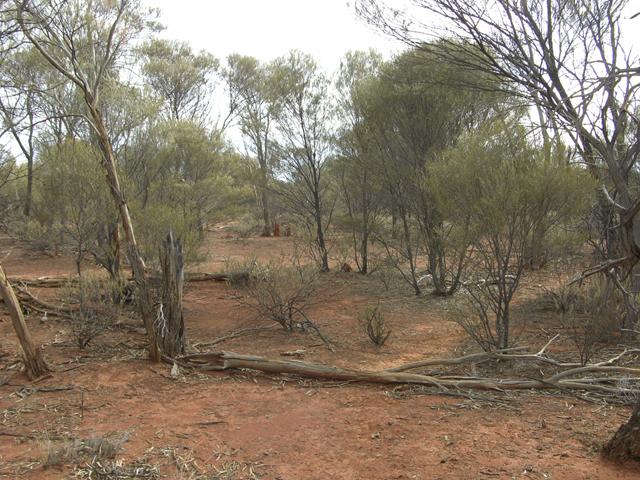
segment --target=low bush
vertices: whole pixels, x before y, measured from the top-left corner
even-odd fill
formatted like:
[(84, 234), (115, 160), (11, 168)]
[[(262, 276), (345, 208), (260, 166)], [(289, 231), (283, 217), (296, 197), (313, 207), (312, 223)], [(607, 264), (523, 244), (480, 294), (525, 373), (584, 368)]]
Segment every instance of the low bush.
[(368, 307), (359, 314), (360, 323), (367, 337), (375, 346), (380, 347), (384, 345), (390, 336), (391, 332), (386, 323), (385, 317), (380, 305), (373, 307)]

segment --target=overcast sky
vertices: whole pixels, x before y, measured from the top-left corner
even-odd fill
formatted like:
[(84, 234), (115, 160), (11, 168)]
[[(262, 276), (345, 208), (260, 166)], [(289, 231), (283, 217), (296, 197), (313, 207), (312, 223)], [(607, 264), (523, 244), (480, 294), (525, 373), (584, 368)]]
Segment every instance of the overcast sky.
[(294, 48), (313, 55), (328, 74), (338, 69), (340, 59), (347, 51), (374, 48), (387, 57), (403, 48), (401, 44), (374, 31), (356, 17), (352, 1), (340, 0), (146, 0), (147, 5), (159, 8), (162, 13), (161, 22), (168, 28), (162, 33), (163, 37), (189, 42), (195, 50), (206, 50), (221, 59), (232, 53), (250, 55), (262, 60), (269, 60), (285, 54)]
[[(161, 35), (166, 38), (187, 41), (196, 50), (206, 50), (221, 59), (232, 53), (250, 55), (262, 60), (267, 61), (285, 54), (294, 48), (313, 55), (328, 74), (338, 69), (340, 59), (347, 51), (374, 48), (387, 58), (404, 48), (402, 44), (377, 32), (356, 17), (352, 0), (146, 0), (147, 5), (161, 9), (161, 21), (167, 28)], [(633, 45), (636, 52), (640, 45), (640, 18), (623, 22), (623, 30), (627, 46)], [(394, 0), (393, 4), (405, 3), (407, 0)], [(640, 0), (632, 0), (630, 4), (636, 3), (640, 4)]]

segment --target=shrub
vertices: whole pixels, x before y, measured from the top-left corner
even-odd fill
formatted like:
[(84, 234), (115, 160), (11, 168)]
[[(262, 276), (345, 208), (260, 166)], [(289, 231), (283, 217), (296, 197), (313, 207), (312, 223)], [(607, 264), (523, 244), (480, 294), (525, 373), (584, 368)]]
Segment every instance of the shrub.
[(7, 224), (7, 229), (10, 236), (25, 241), (29, 249), (35, 252), (55, 255), (61, 252), (66, 246), (66, 244), (62, 228), (57, 222), (48, 226), (36, 220), (21, 217)]
[(110, 280), (94, 274), (85, 274), (80, 277), (79, 283), (67, 289), (67, 302), (79, 306), (71, 318), (72, 334), (80, 350), (86, 348), (90, 342), (116, 323), (123, 301), (121, 286)]
[(384, 345), (391, 334), (391, 330), (387, 327), (385, 318), (380, 306), (380, 305), (373, 307), (368, 307), (359, 314), (360, 323), (364, 331), (368, 338), (375, 346), (380, 347)]
[(554, 309), (562, 314), (562, 325), (568, 331), (569, 335), (577, 350), (582, 365), (587, 364), (599, 348), (615, 339), (620, 329), (620, 320), (625, 314), (624, 300), (622, 294), (610, 280), (601, 277), (591, 279), (586, 285), (581, 287), (577, 285), (562, 285), (556, 289), (547, 293), (552, 300)]
[(238, 300), (240, 304), (255, 311), (258, 317), (267, 318), (279, 324), (286, 330), (291, 331), (297, 328), (304, 329), (313, 325), (305, 313), (316, 291), (318, 276), (318, 272), (312, 267), (305, 267), (295, 262), (288, 264), (281, 258), (264, 264), (260, 264), (254, 261), (241, 275), (236, 274), (230, 281), (231, 285), (239, 290)]

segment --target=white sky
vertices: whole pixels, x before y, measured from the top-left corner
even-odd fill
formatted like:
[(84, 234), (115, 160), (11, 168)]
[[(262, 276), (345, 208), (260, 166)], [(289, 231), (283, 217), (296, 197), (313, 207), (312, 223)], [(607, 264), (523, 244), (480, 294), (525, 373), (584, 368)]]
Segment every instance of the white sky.
[(161, 35), (166, 38), (187, 41), (196, 50), (206, 50), (221, 59), (232, 53), (250, 55), (264, 61), (268, 61), (296, 49), (312, 55), (317, 59), (325, 72), (332, 73), (338, 68), (340, 59), (347, 51), (374, 48), (387, 58), (393, 53), (402, 50), (402, 44), (374, 31), (356, 17), (352, 2), (345, 0), (146, 0), (147, 5), (159, 8), (162, 13), (160, 20), (167, 28)]
[[(161, 9), (161, 21), (167, 28), (160, 36), (170, 39), (186, 41), (196, 50), (205, 50), (222, 60), (232, 52), (253, 56), (263, 61), (268, 61), (296, 49), (314, 55), (325, 72), (331, 74), (338, 68), (341, 57), (349, 50), (363, 50), (374, 48), (387, 58), (404, 48), (401, 43), (379, 33), (357, 18), (352, 0), (146, 0), (146, 4)], [(635, 19), (623, 21), (624, 43), (637, 51), (640, 46), (640, 17)], [(633, 4), (637, 4), (640, 11), (640, 0), (631, 0), (629, 12), (634, 11)], [(392, 0), (400, 4), (407, 0)]]

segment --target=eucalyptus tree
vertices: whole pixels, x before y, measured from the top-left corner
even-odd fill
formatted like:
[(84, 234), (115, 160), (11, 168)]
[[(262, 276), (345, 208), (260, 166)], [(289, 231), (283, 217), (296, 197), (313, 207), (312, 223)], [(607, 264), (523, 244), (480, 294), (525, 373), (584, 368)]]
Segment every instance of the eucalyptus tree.
[(166, 118), (175, 121), (181, 121), (185, 120), (203, 123), (207, 120), (211, 107), (210, 101), (213, 87), (214, 77), (219, 67), (219, 61), (212, 55), (204, 51), (195, 54), (188, 43), (154, 38), (146, 42), (138, 49), (142, 62), (142, 73), (145, 81), (162, 101)]
[(270, 236), (272, 232), (272, 217), (270, 205), (270, 185), (273, 179), (274, 147), (273, 137), (274, 121), (276, 114), (276, 103), (274, 99), (274, 88), (272, 68), (269, 64), (261, 64), (256, 58), (235, 54), (228, 57), (224, 77), (231, 93), (230, 98), (235, 104), (230, 105), (230, 110), (237, 106), (237, 120), (248, 150), (251, 156), (257, 160), (259, 169), (259, 180), (258, 185), (263, 223), (262, 236)]
[(338, 94), (337, 107), (341, 121), (337, 144), (339, 152), (336, 164), (336, 176), (341, 198), (347, 217), (346, 226), (350, 232), (355, 263), (360, 273), (369, 272), (369, 246), (381, 213), (382, 198), (379, 179), (376, 175), (376, 159), (371, 132), (365, 120), (364, 109), (361, 99), (366, 82), (371, 81), (378, 74), (382, 64), (382, 56), (373, 50), (349, 52), (343, 57), (336, 82), (336, 87)]
[(426, 272), (431, 276), (435, 294), (448, 295), (457, 291), (467, 254), (466, 244), (451, 239), (452, 232), (427, 187), (428, 165), (437, 160), (442, 151), (454, 144), (461, 133), (474, 127), (491, 113), (499, 105), (499, 99), (475, 94), (456, 85), (456, 80), (463, 74), (458, 69), (450, 67), (431, 54), (411, 49), (385, 65), (375, 80), (367, 83), (368, 93), (360, 97), (362, 111), (376, 152), (379, 176), (388, 194), (390, 212), (401, 224), (398, 239), (388, 235), (378, 235), (393, 262), (418, 296), (422, 290), (419, 280), (422, 276), (419, 263), (422, 257), (426, 256)]
[(115, 208), (109, 204), (109, 192), (102, 177), (99, 167), (100, 151), (90, 143), (75, 139), (68, 139), (61, 143), (43, 145), (39, 157), (39, 169), (38, 184), (34, 197), (34, 219), (45, 225), (51, 225), (50, 235), (58, 233), (63, 237), (63, 243), (68, 244), (74, 255), (77, 273), (81, 275), (82, 262), (88, 255), (92, 255), (109, 273), (114, 281), (122, 282), (117, 255), (106, 255), (101, 244), (101, 235), (105, 227), (109, 226), (116, 215)]
[(139, 303), (148, 338), (151, 359), (157, 362), (160, 358), (154, 324), (153, 306), (144, 264), (136, 239), (128, 205), (121, 188), (116, 159), (110, 134), (101, 110), (101, 95), (105, 82), (115, 77), (133, 43), (155, 25), (151, 11), (144, 8), (138, 0), (118, 0), (111, 2), (68, 0), (47, 1), (33, 0), (14, 0), (9, 22), (18, 26), (17, 42), (24, 41), (33, 46), (56, 72), (74, 85), (84, 100), (85, 112), (84, 117), (99, 145), (108, 186), (122, 222), (130, 260), (139, 292)]
[(279, 170), (283, 180), (277, 191), (289, 210), (300, 218), (312, 239), (312, 252), (322, 271), (329, 271), (329, 249), (327, 243), (327, 230), (331, 222), (333, 203), (329, 197), (330, 187), (326, 173), (327, 161), (334, 152), (334, 147), (332, 131), (334, 110), (329, 93), (330, 82), (320, 69), (316, 61), (310, 56), (294, 50), (288, 56), (277, 59), (274, 63), (273, 70), (277, 110), (276, 122), (278, 139), (277, 152), (279, 163)]

